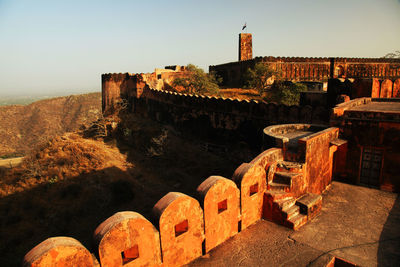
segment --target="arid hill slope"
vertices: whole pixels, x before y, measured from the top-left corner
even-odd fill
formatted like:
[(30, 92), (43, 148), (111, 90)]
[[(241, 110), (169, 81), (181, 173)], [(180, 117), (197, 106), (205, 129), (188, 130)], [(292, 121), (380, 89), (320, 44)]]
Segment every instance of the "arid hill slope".
[(169, 126), (163, 125), (134, 114), (130, 114), (118, 118), (118, 126), (112, 136), (105, 138), (85, 138), (83, 132), (69, 133), (54, 138), (28, 152), (21, 165), (10, 169), (0, 168), (0, 256), (1, 266), (20, 266), (24, 255), (35, 246), (47, 238), (54, 236), (69, 236), (77, 239), (92, 252), (96, 253), (96, 247), (93, 242), (93, 232), (100, 223), (118, 211), (137, 211), (157, 225), (151, 212), (155, 203), (168, 192), (175, 191), (196, 196), (196, 187), (210, 175), (219, 175), (230, 178), (234, 170), (243, 161), (237, 151), (222, 154), (205, 151), (202, 141), (181, 133)]
[(73, 95), (65, 97), (60, 97), (38, 101), (25, 106), (20, 105), (4, 106), (0, 106), (0, 157), (15, 154), (20, 155), (24, 155), (35, 146), (57, 135), (61, 135), (66, 132), (76, 131), (82, 125), (87, 125), (96, 120), (101, 116), (101, 93), (89, 93), (91, 94)]

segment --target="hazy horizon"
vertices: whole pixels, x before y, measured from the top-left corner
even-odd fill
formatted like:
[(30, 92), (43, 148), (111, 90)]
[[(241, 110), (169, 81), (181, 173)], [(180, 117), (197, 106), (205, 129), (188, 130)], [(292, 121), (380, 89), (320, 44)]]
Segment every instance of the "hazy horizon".
[(238, 38), (242, 25), (247, 22), (248, 32), (253, 34), (253, 56), (351, 57), (380, 57), (400, 49), (400, 0), (387, 0), (319, 1), (315, 0), (259, 1), (129, 1), (52, 1), (0, 0), (0, 95), (49, 94), (56, 92), (101, 91), (101, 73), (150, 72), (168, 65), (184, 65), (192, 63), (207, 70), (209, 65), (237, 61)]

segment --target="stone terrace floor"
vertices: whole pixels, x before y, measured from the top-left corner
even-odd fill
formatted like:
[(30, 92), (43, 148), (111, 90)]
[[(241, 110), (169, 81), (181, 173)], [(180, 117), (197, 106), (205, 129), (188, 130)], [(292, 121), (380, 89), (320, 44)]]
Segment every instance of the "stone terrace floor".
[(362, 266), (400, 266), (400, 197), (396, 194), (358, 186), (350, 185), (338, 182), (333, 182), (331, 187), (323, 196), (323, 207), (319, 216), (315, 218), (297, 231), (291, 230), (268, 221), (262, 220), (230, 239), (204, 256), (193, 262), (188, 266), (326, 266), (322, 264), (333, 255), (347, 260)]

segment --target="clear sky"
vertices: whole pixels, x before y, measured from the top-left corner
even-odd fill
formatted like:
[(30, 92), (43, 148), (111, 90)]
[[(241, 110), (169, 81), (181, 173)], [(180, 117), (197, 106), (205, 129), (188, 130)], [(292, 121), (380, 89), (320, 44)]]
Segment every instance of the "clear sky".
[(25, 94), (59, 92), (78, 92), (101, 91), (101, 73), (118, 72), (152, 72), (154, 68), (168, 65), (193, 63), (207, 70), (209, 65), (236, 61), (238, 56), (238, 35), (243, 24), (247, 22), (248, 32), (253, 34), (253, 56), (362, 57), (380, 57), (400, 49), (400, 0), (239, 0), (196, 0), (107, 1), (97, 0), (93, 1), (77, 0), (62, 1), (54, 0), (45, 1), (0, 0), (0, 94)]

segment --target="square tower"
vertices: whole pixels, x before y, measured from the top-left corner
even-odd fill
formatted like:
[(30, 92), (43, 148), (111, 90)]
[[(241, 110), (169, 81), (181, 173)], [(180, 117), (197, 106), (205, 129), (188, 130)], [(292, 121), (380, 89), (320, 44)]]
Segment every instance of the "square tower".
[(249, 33), (240, 33), (239, 36), (239, 61), (248, 60), (248, 59), (252, 59), (252, 35)]

